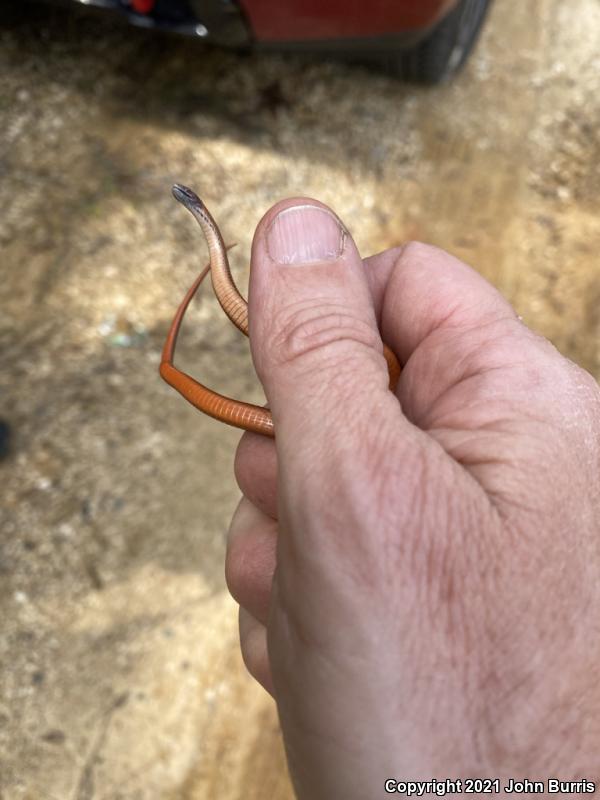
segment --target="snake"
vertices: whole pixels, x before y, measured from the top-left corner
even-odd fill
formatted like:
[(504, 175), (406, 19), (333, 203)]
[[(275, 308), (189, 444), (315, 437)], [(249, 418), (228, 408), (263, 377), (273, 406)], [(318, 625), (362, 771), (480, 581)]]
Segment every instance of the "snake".
[[(174, 366), (175, 347), (183, 319), (189, 305), (205, 278), (210, 272), (213, 289), (221, 307), (229, 319), (244, 335), (248, 336), (248, 305), (235, 284), (229, 264), (226, 245), (217, 224), (201, 199), (190, 188), (176, 183), (172, 188), (172, 194), (194, 217), (202, 230), (209, 252), (209, 262), (195, 280), (181, 301), (168, 331), (162, 353), (159, 371), (164, 381), (177, 391), (197, 409), (211, 417), (232, 426), (269, 437), (275, 437), (273, 419), (269, 409), (222, 395), (200, 383), (191, 376)], [(390, 390), (394, 391), (400, 375), (400, 365), (394, 353), (384, 343), (383, 350), (388, 368)]]

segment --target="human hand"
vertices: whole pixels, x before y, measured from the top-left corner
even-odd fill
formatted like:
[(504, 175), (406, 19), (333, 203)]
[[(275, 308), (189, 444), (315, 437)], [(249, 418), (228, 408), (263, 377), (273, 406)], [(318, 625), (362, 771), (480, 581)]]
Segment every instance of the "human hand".
[[(251, 351), (273, 415), (276, 440), (245, 433), (236, 456), (236, 475), (244, 496), (231, 524), (227, 562), (227, 584), (240, 605), (241, 650), (249, 670), (276, 698), (292, 776), (299, 799), (383, 797), (384, 780), (474, 777), (600, 778), (600, 390), (590, 375), (561, 356), (549, 342), (530, 331), (496, 290), (468, 266), (436, 248), (414, 243), (362, 261), (352, 240), (331, 212), (314, 200), (281, 202), (261, 220), (253, 245), (249, 306)], [(379, 331), (404, 365), (396, 393), (390, 393)]]

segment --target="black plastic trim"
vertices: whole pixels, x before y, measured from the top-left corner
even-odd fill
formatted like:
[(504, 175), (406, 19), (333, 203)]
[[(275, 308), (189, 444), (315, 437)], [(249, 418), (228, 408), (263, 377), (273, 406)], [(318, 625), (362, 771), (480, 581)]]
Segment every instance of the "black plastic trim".
[(327, 54), (343, 56), (369, 56), (387, 53), (394, 53), (400, 50), (414, 47), (431, 33), (429, 28), (390, 34), (385, 34), (369, 37), (352, 37), (318, 40), (284, 41), (257, 41), (254, 46), (257, 50), (266, 51), (281, 51), (302, 53)]
[(197, 18), (204, 24), (209, 33), (210, 40), (216, 44), (231, 47), (247, 46), (250, 42), (250, 29), (238, 4), (232, 0), (187, 0)]

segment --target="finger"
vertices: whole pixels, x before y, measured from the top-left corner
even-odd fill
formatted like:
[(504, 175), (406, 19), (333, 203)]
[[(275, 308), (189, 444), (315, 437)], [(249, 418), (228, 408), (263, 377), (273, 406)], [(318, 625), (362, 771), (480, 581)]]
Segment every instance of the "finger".
[(374, 296), (381, 301), (381, 322), (384, 335), (404, 364), (397, 393), (405, 415), (440, 444), (451, 457), (474, 477), (506, 515), (515, 507), (532, 506), (525, 477), (529, 470), (540, 486), (535, 508), (548, 507), (556, 496), (552, 472), (563, 449), (563, 431), (568, 427), (571, 437), (580, 426), (583, 449), (590, 425), (572, 418), (572, 398), (585, 396), (588, 383), (580, 370), (564, 361), (552, 344), (526, 327), (503, 296), (472, 268), (436, 248), (413, 242), (392, 255), (386, 254), (373, 260)]
[[(531, 372), (527, 364), (534, 352), (539, 358), (539, 349), (553, 349), (522, 324), (508, 301), (488, 282), (472, 268), (438, 248), (418, 243), (411, 243), (403, 247), (375, 256), (365, 262), (384, 337), (405, 367), (397, 391), (403, 409), (408, 418), (426, 430), (443, 425), (438, 413), (456, 410), (463, 419), (466, 403), (486, 403), (490, 396), (498, 398), (498, 383), (508, 384), (507, 371), (511, 372), (511, 391), (527, 388), (531, 381)], [(472, 419), (474, 427), (482, 422), (475, 413)], [(522, 375), (514, 373), (520, 362)], [(451, 420), (445, 416), (444, 423), (451, 424)]]
[(262, 512), (273, 519), (277, 518), (277, 459), (274, 441), (270, 438), (252, 433), (245, 433), (241, 438), (237, 448), (234, 465), (235, 476), (240, 489), (245, 497), (257, 508)]
[(260, 222), (253, 244), (250, 295), (250, 337), (256, 368), (265, 388), (275, 425), (277, 449), (304, 461), (303, 452), (313, 459), (316, 452), (326, 452), (334, 439), (340, 441), (348, 425), (369, 427), (373, 412), (400, 413), (388, 388), (388, 375), (369, 286), (361, 259), (351, 237), (338, 218), (326, 207), (314, 200), (298, 199), (277, 204)]
[(429, 245), (413, 242), (400, 249), (378, 257), (378, 268), (370, 271), (377, 273), (379, 286), (385, 274), (385, 290), (382, 306), (382, 323), (391, 345), (404, 364), (423, 341), (436, 331), (449, 332), (457, 329), (472, 328), (500, 320), (514, 322), (517, 318), (516, 312), (498, 290), (467, 264), (438, 248)]
[(399, 262), (404, 246), (399, 246), (392, 249), (364, 258), (363, 263), (367, 280), (369, 287), (379, 329), (381, 330), (381, 318), (385, 295), (387, 286), (391, 276)]
[(517, 319), (515, 311), (497, 289), (472, 268), (450, 254), (436, 247), (418, 242), (411, 242), (364, 259), (364, 266), (377, 318), (381, 325), (385, 340), (404, 364), (423, 340), (432, 332), (442, 327), (471, 326), (499, 318)]
[(270, 665), (268, 657), (266, 627), (241, 606), (239, 612), (239, 623), (240, 643), (243, 660), (249, 673), (264, 689), (272, 695), (274, 694)]
[(228, 534), (225, 568), (226, 581), (230, 592), (236, 601), (247, 609), (256, 619), (266, 624), (269, 608), (272, 582), (276, 561), (277, 523), (253, 506), (246, 498), (242, 498), (234, 514)]

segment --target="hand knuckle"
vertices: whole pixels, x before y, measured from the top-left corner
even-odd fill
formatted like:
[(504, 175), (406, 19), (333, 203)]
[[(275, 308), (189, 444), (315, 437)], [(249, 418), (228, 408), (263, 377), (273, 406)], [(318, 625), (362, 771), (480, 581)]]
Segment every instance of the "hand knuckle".
[(247, 548), (242, 540), (229, 543), (225, 563), (225, 577), (228, 588), (235, 601), (242, 602), (251, 587), (252, 581), (251, 565), (247, 556)]
[(313, 301), (304, 301), (279, 311), (274, 326), (277, 332), (273, 341), (274, 351), (278, 360), (282, 363), (298, 363), (318, 354), (319, 360), (336, 350), (336, 357), (341, 348), (349, 343), (377, 350), (381, 349), (380, 339), (372, 323), (350, 312), (347, 307), (340, 304), (315, 305)]

